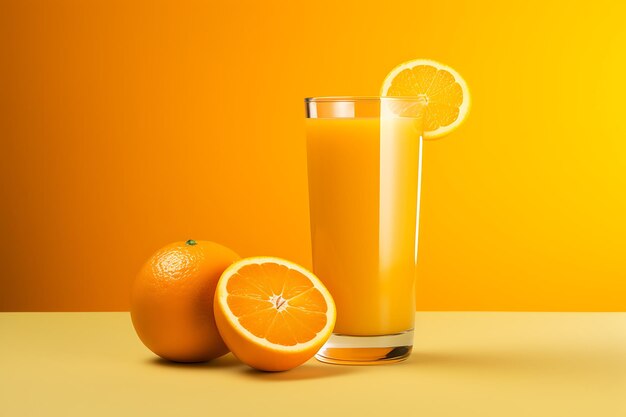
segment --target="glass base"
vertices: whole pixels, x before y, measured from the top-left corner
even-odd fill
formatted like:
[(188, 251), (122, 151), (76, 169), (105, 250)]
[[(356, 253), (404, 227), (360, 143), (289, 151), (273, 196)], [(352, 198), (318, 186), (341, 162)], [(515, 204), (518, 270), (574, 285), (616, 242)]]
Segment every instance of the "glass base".
[(408, 331), (396, 334), (376, 336), (350, 336), (338, 334), (332, 334), (328, 341), (318, 352), (315, 357), (318, 361), (331, 364), (358, 365), (374, 365), (396, 363), (404, 360), (408, 358), (411, 352), (413, 343), (413, 329)]

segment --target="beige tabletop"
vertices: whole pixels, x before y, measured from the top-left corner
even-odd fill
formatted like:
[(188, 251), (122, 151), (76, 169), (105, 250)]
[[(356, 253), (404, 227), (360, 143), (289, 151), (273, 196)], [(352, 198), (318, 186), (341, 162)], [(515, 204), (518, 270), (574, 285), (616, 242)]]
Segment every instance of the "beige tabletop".
[(192, 365), (173, 364), (159, 359), (146, 349), (135, 335), (128, 313), (0, 313), (0, 416), (336, 416), (513, 416), (553, 417), (558, 416), (626, 416), (626, 313), (460, 313), (417, 313), (415, 351), (407, 362), (394, 365), (367, 367), (325, 365), (312, 360), (297, 369), (281, 373), (257, 372), (240, 363), (230, 354), (211, 363)]

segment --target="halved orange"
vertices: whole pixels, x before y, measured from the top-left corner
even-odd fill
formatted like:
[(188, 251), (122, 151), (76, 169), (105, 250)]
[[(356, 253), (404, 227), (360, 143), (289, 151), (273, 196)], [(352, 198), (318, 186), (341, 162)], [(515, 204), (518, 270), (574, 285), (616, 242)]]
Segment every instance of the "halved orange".
[(448, 134), (457, 128), (466, 118), (470, 108), (470, 99), (469, 90), (465, 81), (455, 70), (450, 67), (435, 61), (426, 59), (416, 59), (401, 64), (393, 69), (384, 80), (381, 90), (381, 96), (407, 97), (421, 97), (424, 103), (423, 114), (423, 139), (436, 139)]
[(329, 338), (334, 327), (336, 316), (335, 305), (331, 295), (321, 282), (313, 273), (294, 263), (280, 258), (270, 257), (255, 257), (238, 260), (223, 272), (216, 290), (214, 304), (216, 323), (223, 340), (236, 357), (253, 368), (266, 371), (284, 371), (295, 367), (305, 362), (313, 356)]

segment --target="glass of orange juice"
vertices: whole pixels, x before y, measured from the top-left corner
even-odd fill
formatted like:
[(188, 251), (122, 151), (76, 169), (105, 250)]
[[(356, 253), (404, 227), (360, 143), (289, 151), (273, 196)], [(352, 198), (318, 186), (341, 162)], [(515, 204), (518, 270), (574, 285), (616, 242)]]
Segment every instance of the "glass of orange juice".
[(337, 305), (337, 319), (333, 334), (315, 357), (322, 362), (341, 364), (373, 364), (398, 362), (407, 358), (412, 350), (415, 309), (415, 274), (416, 270), (421, 166), (423, 101), (419, 98), (365, 97), (315, 97), (305, 99), (308, 173), (313, 270), (329, 289)]

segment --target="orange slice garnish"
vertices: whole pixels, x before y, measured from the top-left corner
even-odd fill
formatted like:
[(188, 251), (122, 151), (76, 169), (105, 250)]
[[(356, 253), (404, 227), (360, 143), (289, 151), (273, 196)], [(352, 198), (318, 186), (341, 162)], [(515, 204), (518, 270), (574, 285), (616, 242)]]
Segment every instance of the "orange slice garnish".
[(467, 84), (459, 74), (450, 67), (432, 60), (422, 59), (417, 59), (403, 63), (392, 70), (385, 79), (381, 91), (381, 96), (406, 97), (419, 97), (423, 99), (424, 106), (423, 110), (423, 139), (435, 139), (444, 136), (457, 129), (466, 118), (470, 108), (470, 96)]

